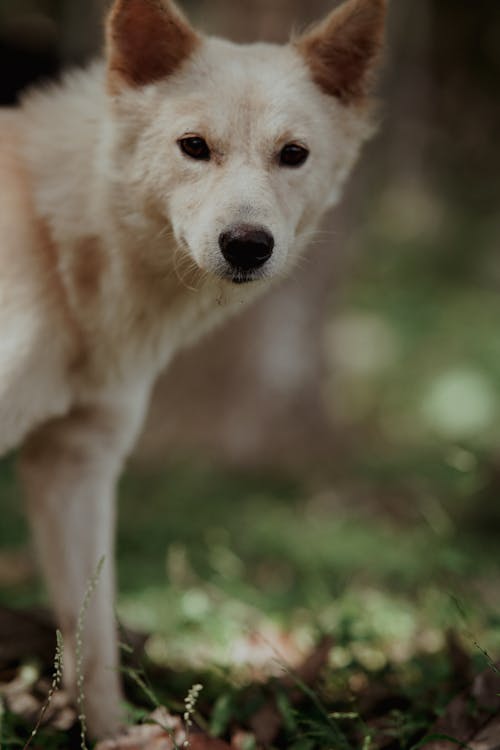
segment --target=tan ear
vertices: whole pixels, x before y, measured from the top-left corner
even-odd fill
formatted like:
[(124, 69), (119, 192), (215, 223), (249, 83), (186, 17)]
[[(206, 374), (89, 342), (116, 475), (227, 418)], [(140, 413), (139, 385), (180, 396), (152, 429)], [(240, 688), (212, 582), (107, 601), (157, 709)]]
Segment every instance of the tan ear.
[(107, 29), (108, 68), (110, 89), (115, 92), (125, 85), (131, 87), (141, 87), (165, 78), (175, 71), (194, 51), (200, 42), (199, 37), (181, 13), (170, 0), (115, 0), (108, 18)]
[(372, 74), (383, 43), (385, 18), (387, 7), (387, 0), (348, 0), (342, 5), (333, 11), (325, 20), (294, 42), (298, 50), (304, 57), (317, 84), (325, 93), (336, 97), (347, 104), (362, 100), (367, 93)]

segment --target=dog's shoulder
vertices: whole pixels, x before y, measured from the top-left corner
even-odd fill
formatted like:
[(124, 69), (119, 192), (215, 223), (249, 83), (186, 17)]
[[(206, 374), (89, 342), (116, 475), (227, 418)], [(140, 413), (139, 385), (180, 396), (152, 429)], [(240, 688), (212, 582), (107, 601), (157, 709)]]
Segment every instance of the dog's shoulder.
[(1, 295), (4, 300), (10, 288), (12, 297), (17, 295), (21, 298), (23, 288), (37, 285), (41, 280), (40, 275), (46, 265), (45, 246), (42, 226), (34, 210), (33, 195), (33, 184), (30, 173), (23, 155), (23, 147), (25, 132), (25, 119), (21, 109), (1, 109), (0, 114), (0, 254), (2, 266), (2, 274), (0, 278)]

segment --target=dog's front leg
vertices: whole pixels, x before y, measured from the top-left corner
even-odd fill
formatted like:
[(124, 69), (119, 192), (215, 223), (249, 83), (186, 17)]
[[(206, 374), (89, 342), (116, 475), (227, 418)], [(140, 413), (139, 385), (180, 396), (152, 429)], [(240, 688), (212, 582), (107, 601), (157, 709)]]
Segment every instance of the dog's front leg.
[[(136, 409), (133, 414), (114, 409), (92, 408), (78, 408), (67, 416), (48, 423), (31, 436), (21, 454), (20, 470), (27, 495), (28, 513), (42, 567), (64, 641), (64, 677), (66, 686), (77, 701), (81, 701), (88, 728), (91, 734), (97, 737), (113, 734), (119, 726), (122, 716), (119, 664), (114, 609), (114, 556), (115, 486), (124, 458), (133, 443), (143, 409)], [(85, 612), (81, 610), (90, 583), (102, 558), (105, 562)], [(80, 675), (83, 679), (83, 688), (78, 685)], [(78, 623), (84, 615), (84, 628)]]

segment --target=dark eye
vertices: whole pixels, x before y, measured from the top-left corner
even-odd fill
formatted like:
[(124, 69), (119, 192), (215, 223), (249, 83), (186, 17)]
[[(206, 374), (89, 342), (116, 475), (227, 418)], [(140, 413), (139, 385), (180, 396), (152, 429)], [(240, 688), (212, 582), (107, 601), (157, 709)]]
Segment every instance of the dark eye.
[(206, 142), (203, 138), (194, 136), (195, 137), (187, 137), (179, 140), (178, 142), (181, 149), (186, 155), (195, 160), (203, 160), (207, 161), (210, 160), (210, 150)]
[(295, 144), (289, 144), (284, 146), (280, 154), (279, 161), (281, 166), (294, 167), (298, 167), (304, 164), (309, 155), (309, 151), (302, 146)]

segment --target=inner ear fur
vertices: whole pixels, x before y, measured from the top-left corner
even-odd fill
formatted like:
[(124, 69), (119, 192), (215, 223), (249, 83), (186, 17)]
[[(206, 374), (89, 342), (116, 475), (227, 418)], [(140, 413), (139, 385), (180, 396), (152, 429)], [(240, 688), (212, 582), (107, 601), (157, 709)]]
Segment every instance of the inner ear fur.
[(195, 51), (201, 39), (171, 0), (115, 0), (107, 19), (107, 49), (109, 88), (114, 93), (124, 86), (133, 87), (141, 87), (163, 79), (172, 74)]
[(383, 43), (387, 0), (349, 0), (333, 11), (327, 18), (301, 37), (293, 42), (306, 61), (315, 82), (326, 94), (334, 96), (346, 104), (360, 102), (367, 96)]

